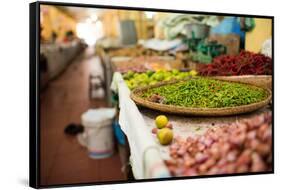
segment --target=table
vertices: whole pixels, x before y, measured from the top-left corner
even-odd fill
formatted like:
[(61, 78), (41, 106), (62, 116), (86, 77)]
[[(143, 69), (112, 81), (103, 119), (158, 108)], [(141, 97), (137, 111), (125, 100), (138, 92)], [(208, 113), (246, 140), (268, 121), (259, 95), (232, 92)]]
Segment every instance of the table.
[[(112, 90), (119, 94), (119, 106), (120, 112), (119, 117), (119, 121), (121, 128), (127, 137), (131, 154), (130, 158), (130, 162), (132, 166), (135, 179), (157, 178), (170, 177), (170, 174), (165, 165), (163, 160), (169, 159), (169, 153), (168, 146), (164, 146), (160, 145), (156, 137), (151, 131), (155, 126), (154, 121), (155, 117), (161, 113), (159, 112), (145, 108), (138, 108), (134, 102), (130, 98), (130, 91), (126, 85), (120, 73), (114, 73), (112, 85)], [(237, 122), (244, 119), (254, 117), (265, 112), (271, 112), (272, 108), (269, 104), (267, 107), (248, 114), (220, 117), (198, 117), (180, 116), (169, 114), (165, 114), (173, 125), (174, 136), (179, 136), (185, 138), (189, 136), (198, 135), (203, 133), (210, 127), (222, 126), (228, 123)]]

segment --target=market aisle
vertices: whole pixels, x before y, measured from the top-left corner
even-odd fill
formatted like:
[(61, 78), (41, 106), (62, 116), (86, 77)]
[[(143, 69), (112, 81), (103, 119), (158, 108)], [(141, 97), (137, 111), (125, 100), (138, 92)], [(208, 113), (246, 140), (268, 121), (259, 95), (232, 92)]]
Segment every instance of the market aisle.
[(121, 164), (118, 154), (116, 154), (111, 158), (99, 160), (95, 160), (88, 158), (86, 149), (79, 145), (76, 137), (69, 137), (65, 135), (63, 131), (66, 125), (72, 122), (80, 123), (80, 115), (91, 107), (96, 107), (105, 106), (105, 101), (90, 101), (88, 97), (88, 83), (90, 63), (96, 60), (91, 51), (86, 51), (72, 63), (63, 74), (49, 84), (48, 88), (42, 93), (41, 100), (41, 152), (41, 185), (82, 183), (107, 181), (116, 180), (123, 180), (124, 176), (121, 172)]

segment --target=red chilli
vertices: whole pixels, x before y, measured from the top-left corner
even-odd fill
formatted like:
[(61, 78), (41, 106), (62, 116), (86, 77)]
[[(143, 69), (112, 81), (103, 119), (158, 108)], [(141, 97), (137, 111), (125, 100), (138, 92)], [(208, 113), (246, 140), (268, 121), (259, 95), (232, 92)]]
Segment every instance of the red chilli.
[(269, 57), (259, 53), (254, 53), (247, 51), (242, 51), (237, 55), (222, 55), (215, 58), (214, 59), (212, 63), (208, 64), (200, 65), (199, 67), (199, 71), (200, 75), (207, 76), (225, 76), (232, 75), (230, 76), (241, 75), (271, 75), (272, 73), (272, 59)]

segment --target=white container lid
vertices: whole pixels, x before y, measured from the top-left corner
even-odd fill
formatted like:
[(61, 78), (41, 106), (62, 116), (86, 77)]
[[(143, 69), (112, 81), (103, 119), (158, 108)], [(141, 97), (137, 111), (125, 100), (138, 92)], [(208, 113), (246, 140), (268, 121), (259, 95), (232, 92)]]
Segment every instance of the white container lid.
[(116, 112), (114, 108), (100, 108), (96, 109), (89, 109), (87, 112), (83, 113), (81, 117), (82, 123), (85, 127), (100, 127), (108, 124), (114, 117)]

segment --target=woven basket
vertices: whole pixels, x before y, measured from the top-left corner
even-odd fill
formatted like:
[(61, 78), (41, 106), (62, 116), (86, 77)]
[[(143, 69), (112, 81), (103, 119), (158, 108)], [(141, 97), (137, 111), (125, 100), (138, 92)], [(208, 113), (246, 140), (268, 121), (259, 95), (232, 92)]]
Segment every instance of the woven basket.
[[(140, 105), (151, 109), (173, 114), (187, 115), (202, 116), (220, 116), (233, 115), (251, 112), (261, 108), (265, 106), (270, 102), (272, 97), (271, 92), (272, 91), (266, 88), (262, 88), (266, 91), (267, 95), (266, 99), (262, 100), (262, 101), (246, 105), (237, 106), (235, 107), (213, 108), (191, 108), (179, 106), (168, 105), (152, 102), (144, 99), (140, 97), (140, 95), (149, 89), (169, 84), (173, 84), (182, 81), (186, 81), (190, 79), (185, 79), (183, 80), (176, 80), (164, 82), (157, 83), (157, 84), (139, 88), (133, 90), (131, 94), (131, 99), (138, 105)], [(248, 84), (248, 85), (257, 87), (258, 88), (257, 86)], [(241, 83), (243, 82), (234, 82), (236, 83)], [(227, 81), (229, 82), (233, 82), (234, 81)], [(214, 79), (217, 80), (221, 80), (219, 79)], [(209, 77), (207, 78), (211, 78), (213, 77)]]
[(272, 89), (272, 76), (270, 75), (242, 75), (240, 76), (216, 76), (212, 77), (212, 78), (229, 81), (245, 83), (260, 87), (265, 88)]

